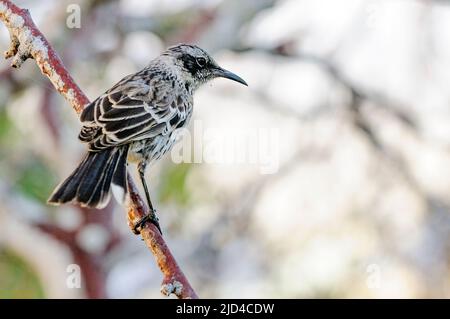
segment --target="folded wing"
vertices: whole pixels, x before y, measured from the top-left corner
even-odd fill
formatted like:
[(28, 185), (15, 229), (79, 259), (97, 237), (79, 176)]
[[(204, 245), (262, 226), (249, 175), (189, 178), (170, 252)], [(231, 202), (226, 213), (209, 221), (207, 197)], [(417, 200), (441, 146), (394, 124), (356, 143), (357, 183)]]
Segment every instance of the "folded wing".
[(95, 151), (136, 141), (170, 133), (186, 121), (188, 102), (183, 97), (182, 91), (176, 83), (171, 83), (170, 79), (158, 78), (144, 72), (126, 77), (86, 107), (82, 113), (80, 118), (83, 124), (79, 137), (81, 141), (89, 144), (89, 149)]

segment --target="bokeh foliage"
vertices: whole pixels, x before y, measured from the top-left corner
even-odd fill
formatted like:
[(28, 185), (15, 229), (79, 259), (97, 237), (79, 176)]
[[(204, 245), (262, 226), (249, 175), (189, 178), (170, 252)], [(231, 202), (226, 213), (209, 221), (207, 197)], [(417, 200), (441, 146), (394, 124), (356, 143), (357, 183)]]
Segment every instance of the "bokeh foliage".
[(32, 268), (16, 255), (10, 251), (6, 250), (0, 250), (0, 299), (25, 298), (44, 298), (45, 296), (40, 282), (35, 273), (33, 273)]

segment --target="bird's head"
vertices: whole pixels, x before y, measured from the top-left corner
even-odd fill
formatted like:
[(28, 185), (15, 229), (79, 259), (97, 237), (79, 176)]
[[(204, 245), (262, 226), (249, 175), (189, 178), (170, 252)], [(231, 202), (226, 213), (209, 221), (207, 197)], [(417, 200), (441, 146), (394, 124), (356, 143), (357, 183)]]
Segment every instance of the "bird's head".
[(174, 57), (176, 66), (180, 68), (186, 81), (193, 85), (194, 90), (201, 85), (215, 78), (220, 77), (226, 78), (240, 83), (247, 86), (247, 83), (242, 78), (231, 72), (220, 67), (207, 52), (195, 45), (180, 44), (175, 46), (170, 47), (163, 55)]

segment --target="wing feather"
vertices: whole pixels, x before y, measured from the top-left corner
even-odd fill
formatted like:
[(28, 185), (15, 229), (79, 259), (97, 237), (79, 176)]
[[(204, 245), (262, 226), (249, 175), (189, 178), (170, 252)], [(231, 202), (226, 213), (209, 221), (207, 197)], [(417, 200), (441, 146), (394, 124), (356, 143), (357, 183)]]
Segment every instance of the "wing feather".
[(187, 117), (187, 109), (191, 101), (184, 98), (181, 86), (168, 84), (168, 79), (159, 79), (148, 72), (140, 72), (134, 75), (126, 77), (86, 107), (81, 116), (82, 121), (84, 125), (79, 136), (80, 140), (89, 144), (90, 150), (98, 150), (170, 133), (178, 127)]

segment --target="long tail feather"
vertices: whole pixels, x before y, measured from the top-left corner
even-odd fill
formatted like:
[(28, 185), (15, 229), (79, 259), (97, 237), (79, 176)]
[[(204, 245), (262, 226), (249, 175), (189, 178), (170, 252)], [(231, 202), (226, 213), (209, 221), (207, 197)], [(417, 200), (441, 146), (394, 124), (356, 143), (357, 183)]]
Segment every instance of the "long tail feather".
[(122, 201), (126, 196), (127, 191), (126, 176), (126, 162), (128, 150), (128, 145), (108, 149), (98, 152), (89, 152), (79, 165), (69, 177), (59, 185), (58, 185), (49, 199), (48, 203), (57, 205), (68, 202), (77, 203), (84, 207), (103, 208), (109, 203), (110, 195), (111, 183), (114, 183), (114, 188), (119, 188), (123, 193), (122, 198), (117, 200)]

